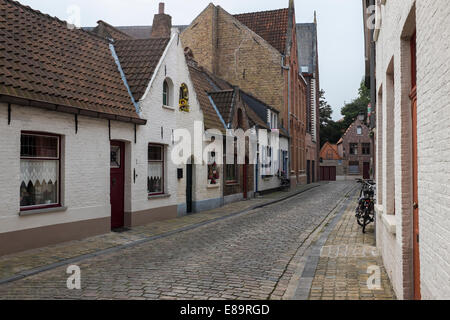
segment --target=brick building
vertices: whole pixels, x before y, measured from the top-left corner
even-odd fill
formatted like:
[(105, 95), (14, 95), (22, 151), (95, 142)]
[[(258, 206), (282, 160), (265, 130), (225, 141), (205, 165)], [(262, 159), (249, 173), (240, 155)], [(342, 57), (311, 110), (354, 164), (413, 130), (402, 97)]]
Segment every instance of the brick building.
[(450, 167), (448, 161), (450, 155), (447, 138), (450, 133), (448, 105), (450, 101), (450, 78), (448, 29), (450, 31), (450, 6), (447, 0), (405, 0), (401, 1), (363, 1), (365, 8), (372, 4), (376, 7), (375, 29), (365, 30), (374, 40), (377, 54), (366, 55), (373, 58), (372, 65), (376, 65), (376, 79), (372, 78), (376, 95), (376, 177), (378, 189), (377, 204), (377, 244), (382, 254), (384, 263), (397, 296), (402, 299), (450, 299), (450, 256), (448, 248), (450, 241), (450, 220), (447, 215), (450, 204)]
[(317, 19), (315, 13), (314, 23), (298, 23), (296, 26), (299, 66), (300, 71), (307, 83), (306, 134), (306, 154), (307, 162), (306, 166), (307, 178), (308, 183), (317, 181), (319, 178), (320, 129), (319, 120), (320, 116), (319, 105), (320, 82), (319, 77)]
[(319, 155), (320, 167), (320, 177), (319, 177), (321, 181), (334, 181), (341, 180), (345, 179), (344, 167), (344, 163), (343, 158), (338, 154), (338, 145), (327, 142), (323, 145)]
[(181, 39), (184, 46), (190, 48), (199, 64), (212, 73), (237, 86), (273, 107), (279, 112), (279, 120), (280, 127), (287, 129), (290, 136), (290, 156), (291, 180), (295, 183), (307, 183), (306, 168), (306, 111), (307, 107), (306, 98), (307, 83), (299, 71), (294, 1), (290, 1), (289, 8), (271, 11), (232, 15), (219, 6), (211, 4), (182, 32)]
[(370, 171), (372, 160), (372, 148), (370, 134), (370, 130), (364, 122), (364, 116), (359, 116), (350, 126), (337, 144), (339, 156), (344, 160), (343, 176), (347, 179), (352, 179), (359, 178), (370, 179)]

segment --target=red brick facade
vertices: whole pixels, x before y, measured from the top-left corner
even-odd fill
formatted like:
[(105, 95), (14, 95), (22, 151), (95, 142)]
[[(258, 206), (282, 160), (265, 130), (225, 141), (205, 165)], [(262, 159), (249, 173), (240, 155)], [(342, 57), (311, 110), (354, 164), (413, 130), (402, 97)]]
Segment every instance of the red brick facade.
[[(280, 126), (288, 130), (291, 137), (291, 152), (290, 156), (292, 183), (306, 183), (306, 130), (307, 86), (305, 81), (299, 73), (294, 2), (292, 0), (288, 9), (277, 10), (233, 16), (220, 7), (210, 4), (192, 23), (181, 35), (183, 46), (191, 49), (196, 60), (202, 66), (225, 80), (260, 99), (280, 112)], [(284, 29), (279, 27), (280, 24), (285, 25)], [(256, 33), (259, 29), (261, 34)], [(268, 28), (271, 25), (275, 27)]]

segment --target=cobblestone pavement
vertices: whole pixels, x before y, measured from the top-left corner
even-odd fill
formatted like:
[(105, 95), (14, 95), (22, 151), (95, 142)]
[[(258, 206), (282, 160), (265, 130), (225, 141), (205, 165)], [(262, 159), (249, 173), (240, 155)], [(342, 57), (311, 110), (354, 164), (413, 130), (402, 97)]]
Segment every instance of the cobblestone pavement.
[(68, 290), (66, 286), (67, 276), (66, 265), (0, 286), (0, 297), (4, 299), (200, 299), (279, 299), (285, 297), (294, 272), (290, 264), (308, 238), (354, 187), (353, 183), (341, 182), (322, 185), (292, 198), (276, 204), (217, 221), (189, 230), (140, 244), (118, 251), (83, 260), (77, 263), (81, 270), (82, 290)]
[(129, 231), (124, 233), (117, 233), (113, 232), (77, 241), (72, 241), (0, 257), (0, 285), (3, 279), (8, 279), (20, 276), (20, 274), (29, 272), (53, 264), (63, 263), (68, 259), (73, 259), (85, 255), (94, 254), (102, 250), (108, 250), (122, 246), (127, 246), (140, 241), (174, 232), (219, 219), (262, 205), (301, 193), (310, 189), (320, 186), (320, 184), (313, 184), (306, 186), (300, 186), (288, 192), (277, 192), (265, 195), (260, 197), (245, 201), (234, 202), (222, 207), (196, 214), (181, 217), (176, 219), (157, 222), (144, 226), (136, 227)]
[[(354, 211), (356, 205), (353, 200), (350, 205), (344, 212), (342, 217), (338, 217), (336, 225), (332, 227), (325, 243), (320, 249), (320, 255), (313, 280), (309, 296), (309, 300), (392, 300), (396, 298), (384, 267), (382, 259), (376, 247), (374, 224), (367, 226), (366, 234), (362, 234), (362, 228), (356, 223)], [(375, 287), (368, 288), (368, 278), (379, 275), (380, 280), (377, 287), (377, 282), (371, 279), (369, 283)]]

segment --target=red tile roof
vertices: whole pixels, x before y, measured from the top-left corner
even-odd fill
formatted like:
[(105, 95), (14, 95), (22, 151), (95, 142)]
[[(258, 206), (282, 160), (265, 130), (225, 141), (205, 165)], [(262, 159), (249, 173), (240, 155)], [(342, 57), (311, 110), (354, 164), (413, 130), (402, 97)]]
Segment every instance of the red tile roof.
[(203, 112), (205, 129), (216, 129), (225, 132), (225, 127), (220, 117), (212, 105), (208, 95), (208, 93), (217, 90), (223, 90), (232, 89), (231, 85), (226, 85), (226, 82), (219, 79), (210, 74), (202, 68), (197, 66), (190, 62), (188, 65), (190, 74), (200, 106)]
[(158, 64), (168, 44), (169, 39), (159, 38), (157, 39), (131, 40), (120, 40), (115, 42), (114, 46), (120, 61), (123, 70), (127, 79), (128, 84), (136, 102), (137, 102), (143, 97)]
[(110, 118), (125, 121), (131, 121), (139, 123), (146, 123), (138, 115), (110, 50), (108, 42), (80, 29), (69, 29), (67, 23), (33, 10), (16, 2), (8, 0), (0, 0), (0, 100), (37, 106), (63, 111)]
[(281, 9), (279, 10), (266, 11), (234, 15), (239, 21), (264, 39), (281, 53), (285, 54), (289, 16), (289, 9)]
[(230, 89), (232, 90), (225, 90), (221, 91), (211, 92), (209, 94), (225, 122), (227, 124), (231, 122), (231, 115), (233, 103), (234, 101), (235, 93), (234, 89)]

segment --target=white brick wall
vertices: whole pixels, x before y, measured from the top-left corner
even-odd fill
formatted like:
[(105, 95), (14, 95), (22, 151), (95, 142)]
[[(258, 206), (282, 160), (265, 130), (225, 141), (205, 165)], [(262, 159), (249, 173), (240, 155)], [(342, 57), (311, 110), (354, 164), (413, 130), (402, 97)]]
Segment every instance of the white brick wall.
[[(409, 42), (402, 36), (409, 36), (414, 26), (414, 19), (408, 18), (415, 2), (416, 10), (417, 43), (418, 153), (419, 204), (421, 283), (422, 299), (450, 298), (450, 221), (448, 215), (450, 204), (450, 148), (447, 141), (450, 136), (450, 112), (448, 108), (450, 97), (450, 49), (449, 45), (450, 33), (450, 7), (447, 0), (404, 0), (400, 1), (388, 0), (382, 10), (382, 22), (377, 47), (377, 91), (382, 92), (385, 105), (388, 92), (386, 73), (390, 62), (394, 61), (394, 139), (389, 140), (386, 116), (389, 110), (384, 106), (384, 115), (377, 110), (379, 119), (377, 136), (378, 140), (377, 146), (385, 153), (389, 144), (393, 144), (394, 156), (392, 160), (384, 153), (382, 159), (378, 158), (378, 168), (382, 167), (382, 174), (377, 180), (384, 194), (380, 212), (389, 213), (389, 192), (387, 188), (389, 181), (395, 180), (396, 237), (390, 233), (378, 218), (377, 239), (387, 269), (398, 297), (407, 299), (412, 297), (413, 290), (412, 267), (412, 192), (411, 137), (410, 66)], [(386, 169), (393, 164), (389, 162), (394, 160), (395, 176), (387, 174)]]
[[(110, 203), (109, 199), (110, 185), (109, 178), (110, 144), (108, 134), (108, 121), (95, 119), (80, 116), (78, 134), (75, 134), (75, 125), (74, 116), (40, 109), (12, 105), (12, 121), (10, 126), (7, 125), (7, 108), (6, 104), (0, 104), (0, 144), (2, 148), (0, 155), (0, 204), (0, 233), (91, 219), (110, 217)], [(62, 193), (63, 205), (68, 207), (67, 211), (63, 212), (42, 214), (25, 217), (19, 217), (20, 205), (20, 135), (22, 130), (53, 133), (62, 135), (63, 146), (62, 151), (62, 177), (64, 182), (62, 186)], [(125, 140), (133, 133), (133, 124), (121, 124), (112, 121), (112, 132), (115, 137)], [(125, 136), (116, 130), (116, 126), (124, 126)]]

